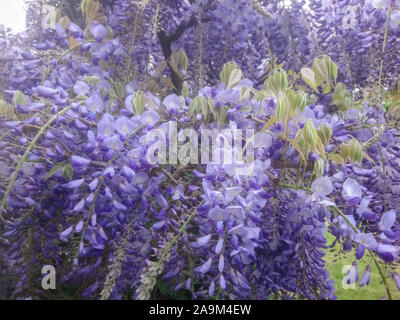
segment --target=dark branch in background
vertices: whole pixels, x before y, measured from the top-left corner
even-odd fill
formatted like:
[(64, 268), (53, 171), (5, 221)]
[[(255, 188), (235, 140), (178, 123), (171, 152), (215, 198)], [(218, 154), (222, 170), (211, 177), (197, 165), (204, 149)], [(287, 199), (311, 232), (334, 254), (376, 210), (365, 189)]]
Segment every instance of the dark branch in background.
[(180, 75), (177, 74), (170, 65), (169, 59), (172, 54), (172, 44), (178, 40), (183, 34), (186, 30), (197, 25), (198, 21), (194, 16), (190, 20), (183, 22), (179, 25), (174, 33), (168, 36), (165, 31), (161, 30), (158, 34), (158, 39), (159, 39), (165, 60), (168, 62), (169, 68), (171, 71), (171, 80), (176, 89), (176, 92), (179, 93), (181, 92), (183, 84), (183, 80)]

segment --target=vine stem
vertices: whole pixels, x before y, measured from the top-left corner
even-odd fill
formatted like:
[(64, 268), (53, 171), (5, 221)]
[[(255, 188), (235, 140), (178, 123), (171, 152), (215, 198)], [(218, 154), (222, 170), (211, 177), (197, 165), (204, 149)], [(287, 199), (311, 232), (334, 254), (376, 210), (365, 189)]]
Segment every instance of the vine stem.
[(369, 252), (372, 257), (375, 264), (381, 277), (383, 282), (385, 286), (388, 297), (389, 300), (393, 300), (392, 295), (388, 286), (388, 285), (387, 281), (379, 264), (374, 255)]
[(381, 55), (382, 53), (380, 64), (379, 76), (378, 85), (378, 102), (379, 102), (381, 98), (382, 80), (383, 68), (384, 58), (385, 48), (386, 50), (387, 37), (389, 28), (389, 24), (391, 15), (392, 5), (390, 5), (387, 11), (387, 15), (383, 41)]
[(14, 172), (7, 187), (6, 192), (1, 202), (0, 207), (0, 220), (6, 223), (6, 221), (2, 214), (5, 208), (7, 199), (13, 187), (18, 174), (20, 171), (29, 154), (35, 146), (35, 145), (38, 140), (43, 134), (58, 117), (63, 114), (67, 111), (71, 109), (71, 106), (70, 106), (63, 109), (56, 114), (49, 120), (46, 123), (39, 131), (30, 143), (22, 157), (18, 163)]
[[(392, 295), (388, 286), (387, 280), (386, 279), (380, 266), (375, 257), (375, 256), (371, 250), (367, 249), (375, 264), (381, 277), (385, 287), (388, 297), (389, 300), (392, 300)], [(335, 211), (343, 218), (346, 222), (356, 233), (360, 233), (360, 232), (347, 218), (344, 214), (338, 207), (334, 206)]]
[(157, 269), (160, 267), (168, 255), (170, 251), (175, 244), (179, 239), (186, 229), (187, 226), (195, 216), (197, 213), (197, 208), (201, 205), (203, 204), (204, 200), (203, 200), (194, 208), (192, 212), (188, 217), (188, 219), (184, 222), (179, 230), (177, 235), (175, 235), (165, 248), (162, 253), (159, 260), (157, 261), (156, 268)]
[(284, 188), (299, 190), (310, 191), (312, 190), (309, 187), (301, 185), (296, 185), (292, 184), (280, 183), (279, 181), (278, 186)]

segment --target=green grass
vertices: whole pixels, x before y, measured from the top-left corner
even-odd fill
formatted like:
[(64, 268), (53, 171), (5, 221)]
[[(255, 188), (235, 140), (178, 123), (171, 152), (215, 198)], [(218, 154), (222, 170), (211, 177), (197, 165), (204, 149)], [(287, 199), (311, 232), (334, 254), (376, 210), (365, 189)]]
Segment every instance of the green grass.
[[(345, 289), (342, 284), (343, 279), (348, 271), (341, 273), (344, 266), (353, 264), (351, 263), (356, 260), (354, 251), (344, 253), (340, 251), (340, 245), (337, 244), (334, 248), (325, 250), (326, 254), (325, 259), (327, 268), (329, 271), (331, 279), (335, 281), (335, 285), (336, 295), (339, 300), (378, 300), (387, 297), (386, 289), (379, 274), (379, 272), (374, 264), (372, 264), (372, 269), (370, 282), (369, 286), (359, 287), (359, 281), (355, 284), (354, 288), (349, 288)], [(393, 299), (400, 300), (400, 294), (390, 276), (390, 272), (384, 272), (387, 277), (387, 282), (393, 297)], [(358, 263), (358, 269), (361, 278), (366, 266), (372, 262), (370, 257), (366, 252), (364, 256)], [(334, 239), (332, 235), (327, 234), (328, 245), (332, 243)]]

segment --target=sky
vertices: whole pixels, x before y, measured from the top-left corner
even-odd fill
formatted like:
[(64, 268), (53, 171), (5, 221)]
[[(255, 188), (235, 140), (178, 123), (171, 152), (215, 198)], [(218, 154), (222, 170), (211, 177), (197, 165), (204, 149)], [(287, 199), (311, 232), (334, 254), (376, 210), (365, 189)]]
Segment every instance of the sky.
[[(13, 33), (17, 33), (23, 31), (25, 28), (25, 17), (24, 0), (0, 0), (0, 24), (4, 24), (6, 27), (11, 28)], [(291, 1), (289, 0), (284, 0), (285, 5), (289, 6)], [(309, 2), (310, 1), (306, 1), (306, 8)]]
[(11, 28), (13, 33), (17, 33), (23, 31), (25, 28), (25, 17), (24, 0), (0, 0), (0, 24), (4, 24), (6, 28)]

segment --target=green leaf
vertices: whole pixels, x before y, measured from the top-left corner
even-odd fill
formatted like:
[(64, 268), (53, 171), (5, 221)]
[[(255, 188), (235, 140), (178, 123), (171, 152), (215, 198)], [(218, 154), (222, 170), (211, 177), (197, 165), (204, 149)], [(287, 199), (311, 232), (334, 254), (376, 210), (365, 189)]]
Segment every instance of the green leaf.
[(311, 150), (315, 152), (316, 150), (318, 139), (319, 139), (317, 131), (312, 120), (313, 119), (307, 119), (304, 125), (303, 129), (305, 142), (311, 147)]
[(288, 99), (284, 93), (282, 92), (280, 92), (280, 93), (277, 100), (276, 113), (276, 117), (277, 121), (284, 123), (286, 123), (289, 118), (290, 114), (290, 103)]
[(14, 93), (12, 101), (14, 107), (15, 107), (19, 104), (26, 105), (28, 102), (25, 95), (19, 90), (18, 90)]
[(250, 113), (253, 111), (253, 107), (249, 106), (242, 106), (239, 111), (239, 112)]
[(100, 79), (99, 77), (95, 76), (87, 76), (82, 80), (86, 83), (92, 86), (95, 86), (99, 84), (101, 80)]
[(323, 159), (321, 158), (314, 162), (314, 166), (313, 171), (316, 176), (316, 178), (322, 177), (322, 176), (324, 172), (325, 167), (325, 163)]
[(182, 86), (182, 90), (181, 92), (183, 96), (188, 96), (189, 94), (189, 86), (187, 82), (185, 81), (184, 81)]
[(179, 63), (182, 67), (186, 74), (187, 71), (189, 62), (188, 63), (188, 58), (184, 50), (180, 50), (178, 51), (179, 59)]
[(241, 89), (239, 100), (239, 101), (244, 100), (250, 99), (250, 91), (247, 87), (243, 86)]
[(325, 145), (329, 144), (330, 140), (332, 136), (332, 129), (329, 124), (321, 124), (321, 125), (317, 131), (318, 135), (321, 140), (321, 142)]
[(287, 87), (288, 84), (286, 71), (282, 69), (275, 69), (271, 75), (265, 80), (264, 85), (264, 90), (266, 91), (270, 90), (275, 96), (279, 96), (279, 92), (284, 91)]
[(132, 99), (132, 105), (134, 113), (139, 114), (139, 115), (143, 113), (145, 109), (146, 101), (146, 95), (145, 93), (141, 91), (138, 91), (134, 93)]
[(63, 167), (63, 174), (64, 178), (70, 181), (72, 180), (74, 172), (73, 171), (72, 165), (70, 164), (68, 164)]
[(315, 59), (312, 66), (312, 70), (314, 71), (316, 81), (316, 85), (317, 87), (323, 84), (325, 80), (326, 81), (329, 81), (329, 73), (328, 68), (324, 60), (318, 58), (316, 59)]
[(0, 116), (2, 116), (6, 119), (8, 120), (15, 119), (17, 118), (14, 111), (14, 107), (9, 105), (4, 99), (0, 98)]
[(300, 72), (302, 79), (313, 89), (317, 92), (318, 92), (317, 88), (318, 86), (316, 80), (314, 71), (310, 68), (302, 68)]
[(64, 164), (58, 164), (54, 165), (51, 169), (46, 175), (44, 178), (44, 182), (45, 181), (52, 177), (53, 176), (59, 171), (64, 168)]
[(307, 105), (307, 96), (303, 91), (299, 90), (300, 91), (295, 91), (292, 89), (288, 89), (285, 94), (288, 99), (292, 113), (295, 113), (298, 109), (301, 113), (304, 110)]
[(233, 69), (230, 74), (229, 79), (227, 84), (227, 88), (232, 88), (236, 86), (241, 80), (243, 75), (242, 71), (239, 69)]
[[(329, 56), (323, 54), (323, 56), (315, 58), (313, 62), (312, 69), (315, 73), (316, 87), (323, 86), (323, 93), (326, 94), (330, 92), (333, 86), (336, 82), (338, 70), (337, 69), (337, 65), (333, 62)], [(335, 78), (333, 82), (331, 81), (332, 77)]]
[(85, 95), (80, 95), (74, 98), (81, 101), (87, 100), (85, 99), (89, 98)]
[(231, 76), (232, 71), (236, 69), (240, 69), (235, 63), (231, 62), (226, 62), (228, 63), (225, 63), (220, 74), (220, 79), (228, 88), (228, 84)]
[(334, 78), (336, 84), (336, 82), (338, 74), (338, 68), (336, 64), (331, 61), (332, 74)]

